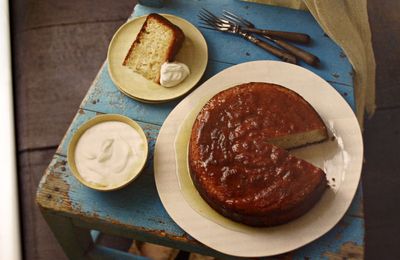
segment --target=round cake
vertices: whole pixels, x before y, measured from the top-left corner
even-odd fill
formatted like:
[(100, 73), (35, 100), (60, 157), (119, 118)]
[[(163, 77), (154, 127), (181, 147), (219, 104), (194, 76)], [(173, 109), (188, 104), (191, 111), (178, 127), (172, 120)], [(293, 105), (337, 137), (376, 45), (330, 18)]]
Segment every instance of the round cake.
[(321, 118), (311, 105), (295, 92), (279, 85), (256, 82), (236, 86), (220, 92), (209, 100), (199, 113), (193, 125), (189, 146), (189, 161), (190, 175), (197, 190), (204, 200), (215, 210), (226, 217), (238, 222), (253, 226), (271, 226), (285, 223), (302, 215), (307, 211), (319, 200), (327, 186), (326, 174), (319, 168), (290, 154), (286, 149), (305, 145), (325, 140), (328, 136), (326, 128)]

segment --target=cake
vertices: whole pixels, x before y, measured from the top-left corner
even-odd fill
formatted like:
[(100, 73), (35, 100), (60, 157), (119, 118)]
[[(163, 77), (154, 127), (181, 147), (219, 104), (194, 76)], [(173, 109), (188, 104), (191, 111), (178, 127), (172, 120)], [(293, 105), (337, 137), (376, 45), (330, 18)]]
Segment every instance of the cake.
[(193, 125), (188, 151), (190, 175), (196, 188), (203, 199), (215, 210), (226, 217), (238, 222), (253, 226), (271, 226), (286, 223), (304, 214), (319, 200), (327, 186), (326, 174), (319, 168), (290, 154), (288, 149), (322, 141), (328, 138), (327, 130), (321, 118), (311, 105), (295, 92), (281, 86), (267, 83), (254, 82), (236, 86), (220, 92), (209, 100), (199, 113)]
[(153, 13), (148, 15), (135, 40), (131, 46), (122, 64), (127, 67), (140, 74), (149, 80), (159, 83), (160, 81), (160, 75), (161, 65), (166, 62), (173, 61), (175, 56), (181, 47), (185, 38), (184, 34), (180, 28), (172, 23), (164, 17), (158, 14)]

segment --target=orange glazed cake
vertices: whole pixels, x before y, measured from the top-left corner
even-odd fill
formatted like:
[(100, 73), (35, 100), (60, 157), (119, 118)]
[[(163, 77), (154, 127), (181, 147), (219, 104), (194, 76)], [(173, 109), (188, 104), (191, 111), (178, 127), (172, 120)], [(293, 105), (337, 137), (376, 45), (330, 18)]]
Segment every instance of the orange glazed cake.
[(185, 38), (184, 34), (180, 28), (172, 23), (164, 17), (158, 14), (153, 13), (148, 15), (140, 31), (132, 45), (123, 62), (123, 65), (128, 67), (148, 79), (156, 83), (160, 83), (160, 73), (162, 63), (173, 61), (175, 56), (181, 47)]
[(193, 126), (189, 146), (189, 161), (190, 175), (197, 190), (204, 200), (219, 213), (232, 220), (253, 226), (271, 226), (285, 223), (302, 215), (310, 209), (320, 198), (327, 187), (326, 174), (319, 168), (290, 154), (286, 149), (302, 146), (322, 141), (328, 138), (327, 130), (321, 118), (311, 105), (295, 92), (284, 87), (274, 84), (254, 82), (236, 86), (223, 91), (211, 98), (198, 115)]

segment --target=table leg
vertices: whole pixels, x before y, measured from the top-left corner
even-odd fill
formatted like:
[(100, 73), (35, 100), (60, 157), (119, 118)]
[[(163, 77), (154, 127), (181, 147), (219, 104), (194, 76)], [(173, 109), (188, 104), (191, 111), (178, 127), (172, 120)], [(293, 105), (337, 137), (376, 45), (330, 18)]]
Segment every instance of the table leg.
[(57, 215), (46, 212), (43, 210), (42, 212), (44, 217), (51, 229), (53, 233), (62, 247), (65, 253), (69, 257), (67, 258), (76, 260), (85, 259), (89, 259), (88, 252), (93, 246), (92, 238), (90, 234), (90, 230), (74, 226), (70, 218), (59, 215)]

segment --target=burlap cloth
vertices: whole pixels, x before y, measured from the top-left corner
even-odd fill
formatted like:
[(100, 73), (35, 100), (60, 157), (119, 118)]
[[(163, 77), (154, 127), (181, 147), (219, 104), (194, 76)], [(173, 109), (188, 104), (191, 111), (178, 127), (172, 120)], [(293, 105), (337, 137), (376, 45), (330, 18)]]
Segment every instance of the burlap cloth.
[(372, 46), (371, 33), (368, 19), (367, 4), (367, 0), (246, 0), (248, 1), (288, 7), (298, 9), (309, 10), (326, 34), (341, 47), (347, 56), (354, 69), (354, 92), (356, 104), (356, 115), (362, 128), (365, 110), (370, 117), (375, 112), (375, 69), (376, 65)]

